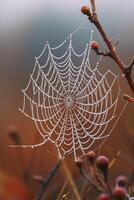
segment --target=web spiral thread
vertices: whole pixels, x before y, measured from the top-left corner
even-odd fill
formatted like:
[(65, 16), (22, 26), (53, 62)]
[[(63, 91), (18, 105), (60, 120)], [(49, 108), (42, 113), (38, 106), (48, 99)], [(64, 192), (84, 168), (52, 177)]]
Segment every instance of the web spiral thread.
[(107, 70), (104, 74), (99, 71), (99, 60), (93, 70), (90, 64), (90, 52), (91, 50), (89, 44), (93, 37), (93, 31), (91, 31), (91, 37), (85, 49), (81, 54), (77, 54), (72, 45), (72, 38), (75, 32), (75, 30), (63, 43), (56, 47), (50, 47), (49, 43), (47, 42), (40, 56), (35, 59), (35, 65), (33, 71), (30, 75), (30, 78), (27, 86), (23, 91), (23, 104), (20, 110), (25, 116), (33, 120), (39, 133), (43, 137), (43, 142), (35, 145), (22, 145), (17, 147), (29, 147), (31, 148), (38, 147), (44, 144), (48, 141), (52, 142), (57, 148), (59, 155), (65, 156), (73, 152), (75, 160), (77, 157), (77, 152), (79, 151), (84, 154), (98, 141), (104, 141), (109, 136), (111, 132), (107, 130), (108, 126), (112, 124), (113, 120), (117, 120), (116, 112), (120, 90), (113, 99), (112, 91), (117, 78), (116, 74), (109, 70)]

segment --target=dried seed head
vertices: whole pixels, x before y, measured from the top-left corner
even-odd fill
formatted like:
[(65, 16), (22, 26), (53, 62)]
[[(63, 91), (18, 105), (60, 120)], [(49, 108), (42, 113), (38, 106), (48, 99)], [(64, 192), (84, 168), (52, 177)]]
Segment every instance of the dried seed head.
[(79, 169), (80, 171), (82, 169), (83, 165), (83, 160), (81, 158), (77, 158), (76, 162), (75, 160), (76, 165)]
[(16, 145), (20, 145), (21, 143), (21, 139), (19, 135), (19, 130), (17, 126), (13, 125), (11, 126), (9, 126), (7, 130), (9, 136), (14, 143)]
[(96, 162), (98, 168), (104, 173), (106, 173), (108, 171), (109, 161), (107, 157), (105, 156), (99, 156), (97, 160), (97, 164)]
[(116, 182), (117, 186), (124, 187), (126, 187), (127, 183), (127, 178), (124, 176), (119, 176), (118, 178), (117, 176)]
[(89, 151), (86, 155), (87, 158), (91, 164), (94, 164), (96, 157), (96, 153), (93, 151)]
[(90, 44), (91, 49), (95, 50), (96, 51), (100, 50), (99, 49), (99, 45), (96, 41), (92, 41)]
[(116, 187), (113, 192), (114, 196), (117, 200), (124, 200), (126, 196), (126, 191), (121, 187)]
[(110, 200), (110, 198), (107, 194), (103, 193), (102, 194), (101, 193), (97, 199), (98, 200)]
[(81, 7), (81, 11), (84, 15), (88, 15), (89, 13), (89, 7), (87, 6), (83, 6)]

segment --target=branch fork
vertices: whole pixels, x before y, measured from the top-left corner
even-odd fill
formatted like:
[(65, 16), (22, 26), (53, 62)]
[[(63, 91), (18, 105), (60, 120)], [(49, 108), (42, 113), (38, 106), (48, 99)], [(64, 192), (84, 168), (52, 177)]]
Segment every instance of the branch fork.
[(123, 63), (121, 59), (118, 55), (116, 51), (116, 48), (119, 42), (119, 39), (116, 43), (114, 47), (111, 41), (108, 37), (103, 28), (98, 18), (96, 10), (96, 5), (95, 0), (90, 0), (91, 8), (91, 9), (87, 6), (83, 6), (81, 10), (83, 14), (87, 15), (90, 22), (94, 24), (102, 37), (108, 49), (108, 51), (103, 52), (98, 49), (94, 49), (97, 55), (108, 56), (112, 58), (120, 69), (126, 78), (126, 79), (133, 94), (134, 96), (134, 83), (132, 79), (132, 71), (134, 64), (134, 57), (132, 60), (128, 66), (127, 66)]

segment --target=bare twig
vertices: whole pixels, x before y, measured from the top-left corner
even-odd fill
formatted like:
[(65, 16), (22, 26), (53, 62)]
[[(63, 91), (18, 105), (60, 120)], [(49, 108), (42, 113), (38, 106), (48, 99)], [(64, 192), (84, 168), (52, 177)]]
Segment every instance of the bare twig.
[(115, 47), (117, 47), (119, 43), (119, 39), (118, 38), (115, 44)]
[[(92, 8), (92, 12), (91, 13), (90, 8), (86, 8), (85, 12), (83, 12), (84, 14), (88, 16), (88, 18), (90, 21), (90, 22), (94, 24), (101, 35), (103, 39), (109, 50), (111, 58), (114, 60), (125, 76), (128, 83), (133, 94), (134, 94), (134, 83), (132, 79), (132, 68), (134, 64), (134, 59), (133, 57), (132, 61), (129, 66), (126, 66), (122, 61), (118, 55), (116, 51), (115, 46), (114, 48), (110, 39), (109, 39), (102, 26), (97, 16), (96, 9), (96, 7), (95, 0), (90, 0), (91, 6)], [(99, 53), (98, 55), (100, 55)], [(103, 55), (102, 53), (101, 55)], [(105, 55), (106, 57), (106, 54)], [(109, 57), (109, 54), (108, 55)]]
[(62, 162), (61, 158), (60, 160), (58, 160), (49, 173), (46, 179), (43, 178), (43, 180), (41, 177), (37, 177), (37, 176), (34, 178), (38, 178), (39, 182), (40, 181), (42, 187), (41, 188), (40, 192), (38, 193), (36, 198), (34, 199), (37, 200), (41, 200), (47, 187), (49, 183), (52, 179), (58, 170)]
[(130, 65), (127, 67), (130, 68), (130, 70), (132, 70), (134, 66), (134, 57), (133, 56), (131, 63), (130, 61)]
[(80, 172), (83, 176), (89, 183), (98, 193), (103, 192), (104, 192), (104, 190), (96, 185), (89, 177), (86, 173), (84, 169), (83, 168)]
[(60, 200), (65, 189), (69, 181), (68, 180), (67, 178), (61, 189), (58, 195), (57, 200)]
[(121, 150), (120, 149), (112, 160), (109, 165), (109, 168), (110, 170), (118, 159), (121, 154)]
[(68, 178), (69, 183), (72, 189), (77, 200), (81, 200), (81, 198), (77, 188), (75, 184), (71, 174), (65, 161), (64, 159), (63, 164), (63, 168), (65, 173)]
[(97, 181), (104, 190), (105, 192), (107, 189), (107, 188), (102, 179), (102, 176), (99, 176), (101, 175), (97, 173), (95, 166), (91, 167), (93, 168), (93, 174)]

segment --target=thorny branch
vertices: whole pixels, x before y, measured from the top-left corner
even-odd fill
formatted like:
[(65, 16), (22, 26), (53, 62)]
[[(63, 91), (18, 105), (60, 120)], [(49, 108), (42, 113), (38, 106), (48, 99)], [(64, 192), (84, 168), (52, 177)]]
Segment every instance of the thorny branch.
[(90, 8), (86, 6), (83, 6), (82, 9), (83, 14), (87, 15), (90, 22), (94, 24), (101, 35), (103, 39), (109, 50), (108, 52), (102, 52), (98, 50), (96, 50), (97, 55), (109, 56), (114, 60), (121, 70), (126, 78), (127, 81), (133, 94), (134, 94), (134, 83), (132, 79), (132, 71), (134, 64), (134, 57), (131, 62), (127, 67), (125, 64), (124, 64), (118, 55), (116, 51), (116, 46), (118, 45), (113, 46), (112, 42), (111, 41), (108, 37), (103, 28), (98, 18), (96, 10), (96, 5), (95, 0), (90, 0), (91, 6), (92, 9), (90, 11)]

